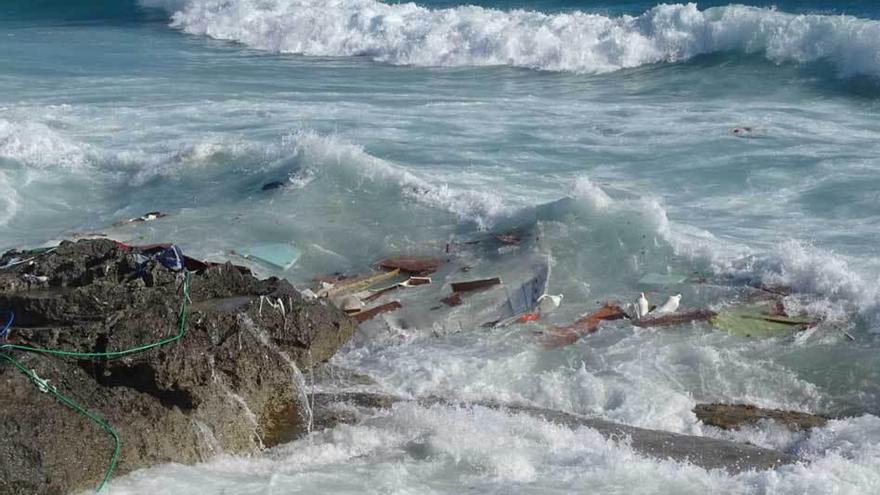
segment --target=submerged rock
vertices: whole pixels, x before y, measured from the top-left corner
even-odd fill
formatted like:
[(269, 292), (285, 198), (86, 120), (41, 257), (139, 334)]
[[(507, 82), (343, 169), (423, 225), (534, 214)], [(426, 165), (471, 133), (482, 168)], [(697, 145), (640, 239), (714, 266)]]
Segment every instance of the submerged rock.
[[(307, 428), (312, 414), (305, 406), (301, 372), (329, 359), (354, 333), (355, 323), (334, 306), (304, 300), (288, 282), (274, 278), (259, 281), (246, 270), (230, 264), (206, 268), (189, 276), (189, 308), (185, 335), (177, 341), (118, 359), (66, 357), (14, 349), (8, 355), (67, 397), (104, 419), (119, 433), (121, 452), (114, 476), (164, 462), (194, 463), (220, 453), (249, 453), (277, 444), (287, 430)], [(28, 347), (99, 353), (133, 348), (177, 335), (185, 275), (170, 271), (154, 261), (138, 259), (134, 250), (107, 239), (63, 243), (52, 252), (34, 254), (31, 259), (0, 270), (0, 310), (13, 310), (16, 318), (8, 343)], [(115, 443), (98, 425), (57, 400), (52, 394), (43, 392), (26, 376), (3, 358), (0, 367), (0, 494), (62, 493), (95, 487), (105, 474)]]
[[(671, 459), (682, 462), (686, 462), (708, 469), (722, 469), (733, 474), (745, 471), (772, 469), (782, 465), (797, 462), (798, 458), (778, 451), (735, 442), (635, 427), (569, 413), (530, 406), (483, 402), (468, 404), (437, 398), (428, 398), (417, 401), (423, 405), (447, 404), (462, 407), (479, 406), (502, 410), (514, 414), (525, 414), (571, 428), (587, 427), (595, 430), (607, 438), (618, 440), (627, 440), (630, 447), (638, 453), (660, 459)], [(312, 394), (311, 399), (316, 405), (315, 427), (320, 428), (330, 428), (339, 423), (354, 424), (364, 417), (357, 411), (384, 409), (392, 407), (394, 403), (406, 400), (395, 396), (362, 392)]]
[(755, 424), (762, 420), (771, 420), (781, 423), (790, 429), (797, 431), (823, 426), (829, 421), (827, 417), (800, 412), (766, 409), (744, 404), (698, 404), (693, 410), (699, 420), (705, 424), (725, 429), (736, 429), (749, 424)]

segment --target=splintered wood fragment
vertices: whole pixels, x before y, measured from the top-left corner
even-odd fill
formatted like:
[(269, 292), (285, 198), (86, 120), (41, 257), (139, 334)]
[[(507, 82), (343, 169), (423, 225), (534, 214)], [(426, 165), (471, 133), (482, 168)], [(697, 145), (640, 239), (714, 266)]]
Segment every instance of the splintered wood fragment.
[(396, 269), (389, 272), (375, 274), (356, 278), (342, 282), (332, 287), (318, 291), (317, 295), (320, 297), (333, 297), (365, 290), (381, 282), (395, 277), (401, 272)]
[(352, 315), (353, 318), (360, 323), (373, 319), (376, 316), (380, 314), (393, 311), (402, 308), (402, 305), (397, 301), (393, 301), (388, 303), (365, 310), (359, 312)]
[(404, 273), (422, 276), (434, 273), (438, 268), (442, 262), (440, 259), (427, 257), (392, 257), (379, 261), (377, 264), (378, 267), (386, 270), (399, 270)]
[(815, 321), (807, 321), (780, 316), (765, 316), (743, 315), (740, 318), (764, 321), (786, 325), (803, 327), (804, 329), (816, 326), (819, 323)]
[(462, 299), (461, 294), (455, 293), (441, 300), (441, 302), (450, 307), (458, 306), (462, 304)]
[(714, 311), (700, 309), (691, 311), (676, 313), (654, 317), (648, 316), (638, 320), (633, 320), (634, 325), (645, 328), (676, 325), (700, 321), (707, 321), (718, 315)]
[(492, 237), (498, 241), (504, 244), (511, 245), (516, 245), (522, 242), (522, 236), (516, 233), (506, 233), (502, 234), (492, 234)]
[(453, 283), (451, 285), (452, 291), (455, 293), (461, 293), (482, 290), (497, 285), (501, 284), (500, 278), (496, 277), (494, 278), (477, 280), (465, 282)]
[(567, 330), (582, 333), (590, 333), (594, 332), (598, 329), (600, 322), (616, 320), (626, 318), (626, 314), (620, 306), (607, 303), (598, 310), (579, 319), (572, 324), (564, 327), (558, 327), (557, 330)]
[(405, 281), (398, 285), (402, 286), (409, 287), (415, 286), (428, 285), (432, 283), (431, 277), (424, 277), (414, 276)]
[(570, 325), (561, 327), (556, 327), (545, 332), (546, 339), (544, 345), (549, 349), (566, 346), (575, 342), (582, 336), (597, 331), (602, 321), (609, 321), (622, 319), (628, 317), (623, 309), (616, 304), (606, 303), (600, 309), (581, 318)]
[(367, 303), (373, 301), (390, 292), (397, 291), (400, 287), (399, 283), (394, 285), (377, 290), (368, 296), (361, 299)]

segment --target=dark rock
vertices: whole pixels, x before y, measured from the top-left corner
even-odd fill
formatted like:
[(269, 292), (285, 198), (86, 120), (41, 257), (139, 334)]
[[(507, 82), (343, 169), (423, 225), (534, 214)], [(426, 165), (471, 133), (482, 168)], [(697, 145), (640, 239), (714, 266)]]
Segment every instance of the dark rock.
[[(778, 451), (730, 441), (679, 434), (630, 426), (564, 412), (523, 405), (514, 405), (485, 402), (473, 404), (464, 404), (440, 398), (427, 398), (417, 401), (423, 405), (445, 404), (461, 407), (485, 407), (538, 417), (550, 422), (572, 428), (588, 427), (595, 430), (607, 438), (618, 440), (628, 440), (630, 446), (639, 453), (660, 459), (671, 459), (682, 462), (686, 462), (708, 469), (722, 469), (732, 474), (753, 470), (765, 470), (797, 462), (798, 458)], [(386, 409), (406, 399), (388, 395), (356, 392), (331, 394), (313, 394), (312, 399), (316, 406), (315, 426), (329, 428), (340, 423), (354, 424), (365, 416), (354, 413), (358, 409)], [(332, 407), (334, 403), (345, 407)]]
[(771, 420), (776, 421), (795, 431), (824, 426), (828, 422), (828, 417), (793, 411), (787, 411), (761, 408), (750, 405), (740, 404), (698, 404), (693, 410), (699, 420), (705, 424), (725, 429), (736, 429), (748, 424), (755, 424), (761, 420)]
[[(89, 411), (105, 419), (119, 434), (123, 445), (115, 475), (165, 462), (194, 463), (220, 453), (250, 453), (284, 440), (280, 432), (301, 427), (302, 371), (329, 359), (354, 333), (355, 323), (332, 305), (305, 301), (288, 282), (274, 278), (259, 280), (229, 264), (209, 267), (190, 276), (190, 305), (185, 337), (175, 342), (116, 360), (101, 358), (81, 360), (14, 349), (10, 355)], [(0, 309), (12, 309), (17, 317), (8, 342), (19, 345), (84, 352), (118, 351), (162, 340), (177, 334), (184, 276), (149, 260), (139, 276), (133, 250), (108, 239), (61, 243), (53, 252), (37, 254), (28, 262), (0, 270)], [(110, 437), (94, 423), (37, 388), (24, 374), (0, 359), (0, 494), (62, 493), (95, 487), (104, 475), (114, 446)], [(25, 282), (25, 273), (47, 279), (37, 284)]]

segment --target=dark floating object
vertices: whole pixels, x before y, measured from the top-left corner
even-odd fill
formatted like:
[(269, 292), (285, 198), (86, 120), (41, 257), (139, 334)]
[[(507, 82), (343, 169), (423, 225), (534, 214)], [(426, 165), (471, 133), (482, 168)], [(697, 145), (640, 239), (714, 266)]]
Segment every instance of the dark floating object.
[(153, 211), (144, 214), (144, 215), (116, 222), (112, 225), (115, 227), (118, 227), (129, 224), (144, 223), (156, 220), (167, 217), (169, 215), (158, 211)]
[(441, 302), (450, 307), (458, 306), (462, 304), (462, 298), (460, 293), (455, 293), (443, 299), (442, 298)]
[(627, 318), (627, 315), (619, 305), (611, 303), (605, 303), (600, 309), (580, 318), (568, 326), (556, 327), (545, 332), (547, 339), (545, 342), (545, 347), (551, 349), (565, 346), (576, 342), (580, 337), (598, 331), (601, 321), (612, 321)]
[(497, 285), (501, 284), (500, 278), (496, 277), (494, 278), (486, 279), (455, 283), (451, 284), (452, 291), (455, 293), (471, 292), (485, 289)]
[(427, 257), (392, 257), (379, 261), (377, 264), (378, 267), (386, 270), (393, 270), (398, 269), (404, 273), (420, 276), (425, 276), (435, 272), (442, 262), (440, 259)]
[(360, 323), (370, 320), (380, 314), (393, 311), (402, 308), (402, 305), (397, 301), (393, 301), (376, 307), (361, 311), (352, 315), (353, 318)]
[(523, 239), (522, 235), (518, 233), (504, 233), (502, 234), (492, 234), (492, 237), (499, 242), (503, 244), (510, 245), (517, 245), (521, 243)]
[(282, 188), (285, 186), (285, 182), (281, 181), (273, 181), (263, 185), (261, 189), (263, 191), (269, 191)]

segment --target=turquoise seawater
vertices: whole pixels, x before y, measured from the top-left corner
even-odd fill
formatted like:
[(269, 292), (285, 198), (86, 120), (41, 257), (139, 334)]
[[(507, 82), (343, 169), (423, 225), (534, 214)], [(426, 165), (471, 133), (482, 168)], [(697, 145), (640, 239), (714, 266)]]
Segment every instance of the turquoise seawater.
[[(333, 363), (372, 376), (384, 391), (407, 395), (518, 402), (592, 415), (645, 427), (748, 441), (801, 455), (812, 464), (734, 476), (637, 456), (627, 446), (526, 418), (488, 411), (406, 406), (356, 427), (341, 427), (254, 457), (221, 457), (193, 467), (163, 466), (115, 481), (110, 493), (347, 493), (366, 486), (375, 493), (550, 492), (645, 493), (875, 493), (880, 491), (880, 339), (880, 7), (874, 2), (760, 2), (747, 5), (575, 1), (381, 2), (374, 0), (109, 0), (101, 1), (6, 1), (0, 10), (0, 248), (37, 245), (77, 233), (102, 232), (133, 242), (176, 241), (187, 253), (219, 260), (255, 242), (291, 242), (304, 253), (296, 266), (281, 274), (303, 288), (315, 274), (367, 271), (373, 261), (394, 253), (442, 254), (448, 241), (520, 227), (540, 236), (540, 244), (507, 252), (468, 250), (455, 258), (473, 267), (472, 276), (500, 274), (511, 286), (526, 278), (537, 252), (553, 260), (549, 292), (566, 294), (562, 307), (542, 322), (495, 332), (477, 328), (494, 306), (490, 295), (452, 310), (427, 311), (449, 288), (441, 284), (401, 295), (405, 310), (366, 326)], [(748, 285), (791, 286), (785, 308), (824, 319), (822, 325), (803, 333), (759, 340), (731, 336), (700, 324), (648, 332), (620, 322), (565, 348), (548, 350), (533, 332), (545, 325), (567, 324), (609, 298), (630, 302), (644, 289), (655, 303), (681, 291), (683, 307), (725, 307), (741, 299)], [(737, 402), (848, 416), (808, 435), (767, 425), (732, 434), (698, 424), (691, 410), (696, 402)], [(677, 273), (706, 282), (647, 288), (638, 280), (648, 273)], [(143, 226), (109, 229), (114, 222), (157, 209), (171, 216)], [(286, 182), (283, 189), (262, 191), (272, 181)]]

